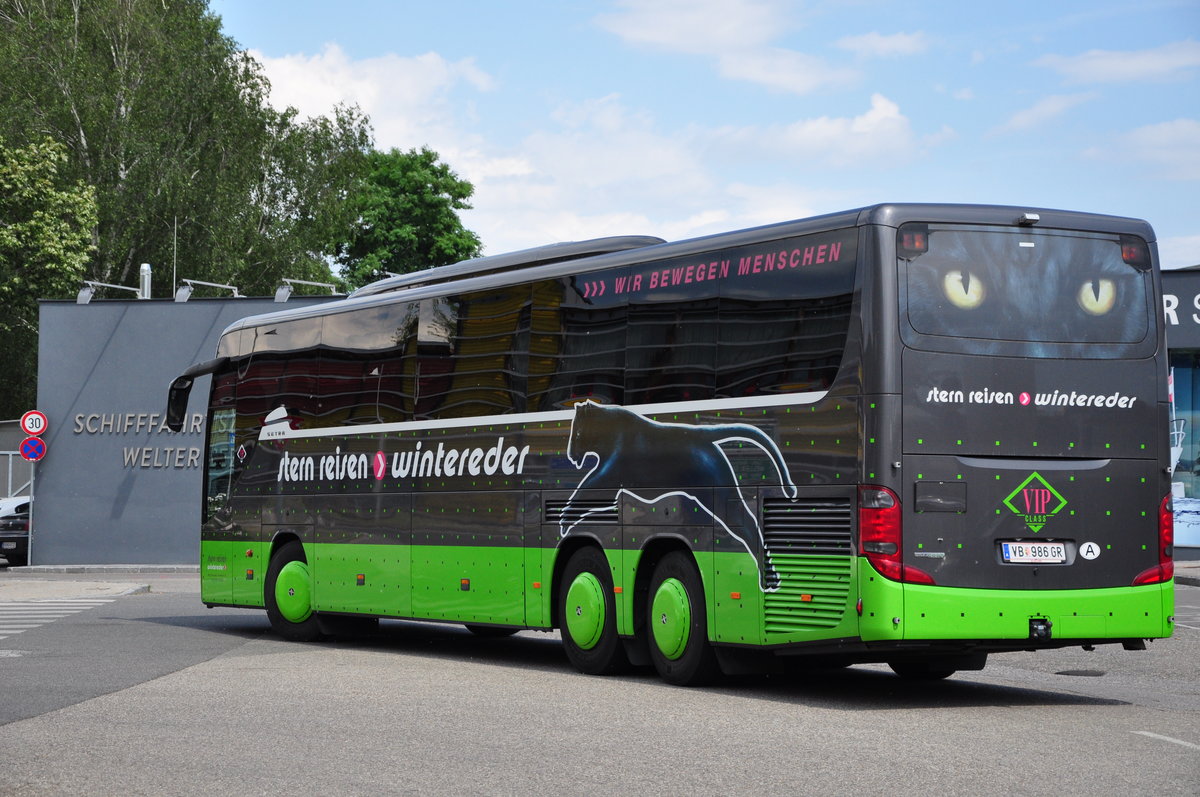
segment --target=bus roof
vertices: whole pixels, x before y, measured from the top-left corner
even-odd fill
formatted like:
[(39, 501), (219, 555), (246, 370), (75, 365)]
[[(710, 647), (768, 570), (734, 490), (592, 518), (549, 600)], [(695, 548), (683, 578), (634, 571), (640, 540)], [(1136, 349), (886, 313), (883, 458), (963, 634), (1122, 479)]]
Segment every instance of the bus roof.
[(435, 284), (468, 276), (477, 276), (567, 260), (571, 260), (665, 243), (664, 239), (651, 236), (618, 236), (571, 242), (557, 243), (513, 252), (467, 260), (448, 265), (390, 277), (367, 285), (353, 292), (351, 297), (358, 297), (429, 284)]
[(1138, 235), (1152, 243), (1154, 231), (1147, 222), (1133, 218), (1091, 213), (1019, 206), (930, 203), (883, 203), (856, 209), (668, 243), (651, 236), (621, 236), (555, 244), (466, 261), (391, 278), (370, 284), (343, 299), (243, 318), (223, 330), (222, 337), (242, 329), (328, 315), (395, 301), (412, 301), (443, 295), (452, 283), (455, 290), (474, 291), (521, 281), (554, 278), (642, 262), (649, 262), (821, 231), (864, 225), (898, 226), (911, 221), (1004, 225), (1034, 224), (1047, 229), (1096, 230)]

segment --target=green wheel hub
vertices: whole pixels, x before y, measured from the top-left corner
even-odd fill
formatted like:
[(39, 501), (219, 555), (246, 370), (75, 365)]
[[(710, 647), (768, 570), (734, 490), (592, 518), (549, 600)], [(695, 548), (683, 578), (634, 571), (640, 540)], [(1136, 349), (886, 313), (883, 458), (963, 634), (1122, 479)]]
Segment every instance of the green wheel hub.
[(653, 597), (651, 619), (652, 633), (655, 644), (664, 657), (670, 660), (676, 660), (683, 654), (689, 640), (692, 621), (691, 607), (686, 588), (682, 582), (674, 578), (667, 578), (659, 586)]
[(311, 580), (308, 565), (301, 561), (291, 561), (280, 570), (275, 586), (275, 601), (281, 615), (291, 623), (301, 623), (312, 615), (311, 589)]
[(606, 623), (606, 605), (603, 586), (598, 578), (591, 572), (581, 572), (574, 580), (568, 588), (566, 604), (564, 608), (566, 614), (565, 623), (567, 630), (575, 644), (581, 649), (590, 651), (600, 640)]

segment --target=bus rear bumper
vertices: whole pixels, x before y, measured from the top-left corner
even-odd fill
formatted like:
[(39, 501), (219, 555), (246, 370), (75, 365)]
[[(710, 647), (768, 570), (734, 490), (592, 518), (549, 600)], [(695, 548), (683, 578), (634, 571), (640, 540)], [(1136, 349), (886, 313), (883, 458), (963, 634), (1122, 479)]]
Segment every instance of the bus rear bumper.
[(863, 618), (862, 639), (868, 641), (991, 640), (1030, 643), (1030, 647), (1056, 647), (1064, 645), (1171, 637), (1174, 623), (1174, 582), (1134, 587), (1092, 589), (1023, 591), (955, 588), (880, 582), (877, 577), (872, 583), (884, 605), (897, 608), (896, 612), (884, 612), (884, 617)]

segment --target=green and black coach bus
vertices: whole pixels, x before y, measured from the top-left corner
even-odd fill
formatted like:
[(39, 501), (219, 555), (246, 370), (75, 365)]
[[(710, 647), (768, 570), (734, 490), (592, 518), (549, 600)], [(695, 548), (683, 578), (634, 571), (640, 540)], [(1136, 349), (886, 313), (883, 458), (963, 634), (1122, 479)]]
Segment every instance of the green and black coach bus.
[(630, 236), (548, 246), (381, 280), (340, 301), (246, 318), (223, 331), (214, 360), (191, 367), (170, 388), (169, 413), (182, 420), (193, 379), (211, 373), (200, 560), (204, 603), (265, 608), (275, 631), (290, 639), (312, 639), (339, 622), (395, 618), (461, 623), (481, 635), (558, 629), (571, 664), (589, 674), (651, 663), (668, 682), (692, 685), (726, 673), (885, 661), (901, 676), (934, 678), (983, 667), (989, 653), (1115, 643), (1132, 650), (1171, 634), (1174, 621), (1166, 366), (1156, 248), (1151, 226), (1139, 220), (1045, 209), (932, 204), (888, 204), (680, 242)]

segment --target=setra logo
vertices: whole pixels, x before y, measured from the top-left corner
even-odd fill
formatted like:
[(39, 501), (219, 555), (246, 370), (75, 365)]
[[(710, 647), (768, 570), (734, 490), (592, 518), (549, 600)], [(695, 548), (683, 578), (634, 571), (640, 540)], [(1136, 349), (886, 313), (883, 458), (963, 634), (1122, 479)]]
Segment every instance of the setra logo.
[(1067, 504), (1067, 500), (1038, 473), (1034, 472), (1027, 477), (1002, 503), (1015, 514), (1021, 516), (1028, 527), (1035, 533), (1039, 532), (1048, 520), (1058, 514)]

